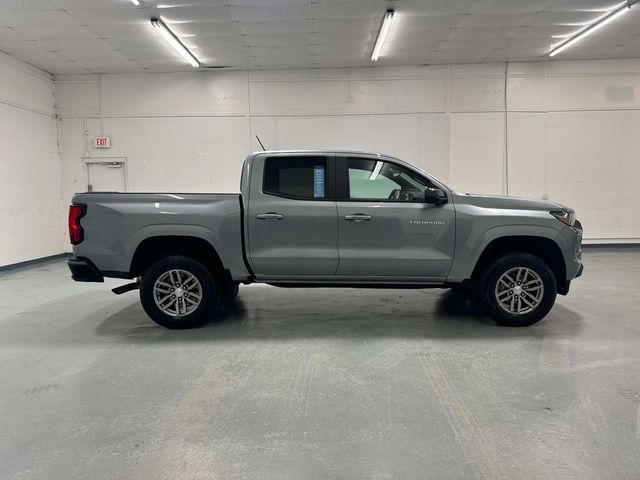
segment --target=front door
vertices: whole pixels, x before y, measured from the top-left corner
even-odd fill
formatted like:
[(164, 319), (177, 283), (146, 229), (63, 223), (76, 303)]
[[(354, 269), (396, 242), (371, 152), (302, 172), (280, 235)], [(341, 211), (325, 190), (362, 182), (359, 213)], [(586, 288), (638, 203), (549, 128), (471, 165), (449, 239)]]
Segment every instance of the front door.
[(247, 215), (249, 260), (258, 279), (279, 278), (309, 275), (314, 276), (334, 275), (338, 265), (337, 237), (338, 233), (338, 220), (333, 191), (335, 178), (334, 155), (303, 154), (279, 155), (257, 157), (252, 167), (256, 173), (264, 170), (264, 175), (252, 175)]
[(352, 157), (337, 160), (337, 171), (339, 187), (337, 205), (339, 221), (339, 261), (338, 276), (356, 276), (391, 277), (419, 277), (423, 280), (441, 280), (445, 278), (451, 266), (454, 251), (455, 223), (454, 207), (450, 202), (437, 206), (425, 203), (425, 187), (437, 187), (432, 181), (417, 172), (398, 164), (377, 158)]

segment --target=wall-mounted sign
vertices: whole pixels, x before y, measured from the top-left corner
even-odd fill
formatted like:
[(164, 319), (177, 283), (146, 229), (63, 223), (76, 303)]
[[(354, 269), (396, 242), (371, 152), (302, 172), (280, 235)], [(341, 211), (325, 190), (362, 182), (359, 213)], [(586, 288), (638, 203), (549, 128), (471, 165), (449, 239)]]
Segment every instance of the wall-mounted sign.
[(94, 144), (95, 148), (110, 148), (110, 137), (102, 136), (98, 137), (95, 137), (95, 141)]

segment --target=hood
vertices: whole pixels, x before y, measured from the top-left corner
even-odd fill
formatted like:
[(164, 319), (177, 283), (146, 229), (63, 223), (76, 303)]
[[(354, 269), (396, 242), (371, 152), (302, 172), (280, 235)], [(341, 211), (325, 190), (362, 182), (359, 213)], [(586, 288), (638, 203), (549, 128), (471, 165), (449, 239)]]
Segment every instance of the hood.
[(527, 210), (573, 210), (563, 205), (542, 200), (493, 195), (482, 195), (454, 192), (455, 203), (468, 204), (486, 208), (495, 208)]

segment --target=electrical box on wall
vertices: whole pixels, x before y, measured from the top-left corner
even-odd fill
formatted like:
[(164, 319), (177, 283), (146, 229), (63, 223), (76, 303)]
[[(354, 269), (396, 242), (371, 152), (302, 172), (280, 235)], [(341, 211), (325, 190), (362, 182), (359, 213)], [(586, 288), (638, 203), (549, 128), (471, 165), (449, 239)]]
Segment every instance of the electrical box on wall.
[(110, 137), (105, 136), (101, 136), (99, 137), (95, 137), (94, 143), (94, 147), (97, 148), (110, 148)]

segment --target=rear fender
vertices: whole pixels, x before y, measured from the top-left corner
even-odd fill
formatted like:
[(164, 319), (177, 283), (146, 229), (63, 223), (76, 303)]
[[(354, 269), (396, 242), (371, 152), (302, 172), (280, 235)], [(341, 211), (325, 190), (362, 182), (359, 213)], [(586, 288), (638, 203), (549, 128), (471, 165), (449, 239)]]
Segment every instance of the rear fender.
[(198, 238), (210, 243), (218, 255), (223, 265), (227, 265), (230, 263), (223, 256), (221, 246), (221, 241), (218, 235), (210, 229), (199, 225), (171, 224), (160, 224), (156, 225), (148, 225), (138, 230), (135, 234), (125, 245), (125, 249), (128, 259), (128, 266), (127, 270), (130, 271), (133, 258), (138, 246), (145, 240), (155, 237), (177, 236)]

